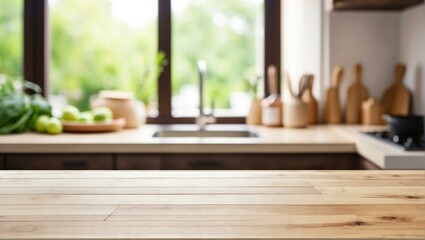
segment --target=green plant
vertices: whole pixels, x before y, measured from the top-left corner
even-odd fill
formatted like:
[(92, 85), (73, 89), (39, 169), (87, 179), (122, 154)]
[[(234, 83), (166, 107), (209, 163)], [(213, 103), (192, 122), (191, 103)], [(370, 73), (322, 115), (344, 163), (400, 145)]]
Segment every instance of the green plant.
[(136, 98), (146, 103), (153, 99), (149, 99), (152, 94), (152, 89), (155, 89), (155, 85), (157, 84), (157, 79), (159, 78), (165, 67), (168, 63), (164, 52), (159, 52), (156, 57), (156, 60), (154, 64), (149, 64), (145, 65), (141, 78), (137, 78), (133, 79), (133, 84), (132, 88), (135, 92)]
[[(49, 103), (40, 94), (41, 90), (39, 86), (27, 81), (5, 79), (0, 85), (0, 134), (17, 133), (25, 132), (31, 130), (31, 131), (35, 130), (35, 123), (40, 115), (45, 115), (52, 116), (52, 109)], [(35, 95), (30, 95), (25, 92), (27, 90), (34, 91)]]
[(245, 90), (251, 93), (252, 93), (253, 96), (256, 97), (258, 92), (258, 85), (262, 77), (257, 75), (258, 76), (253, 77), (249, 79), (244, 79), (245, 86)]

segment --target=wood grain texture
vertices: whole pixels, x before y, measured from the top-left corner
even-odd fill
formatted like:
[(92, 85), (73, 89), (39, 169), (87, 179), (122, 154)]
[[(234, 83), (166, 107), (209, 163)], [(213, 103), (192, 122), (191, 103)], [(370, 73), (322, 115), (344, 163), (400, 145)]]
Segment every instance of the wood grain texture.
[(0, 239), (174, 239), (253, 239), (381, 239), (385, 238), (400, 239), (425, 239), (425, 171), (413, 171), (175, 171), (171, 172), (157, 171), (0, 171)]

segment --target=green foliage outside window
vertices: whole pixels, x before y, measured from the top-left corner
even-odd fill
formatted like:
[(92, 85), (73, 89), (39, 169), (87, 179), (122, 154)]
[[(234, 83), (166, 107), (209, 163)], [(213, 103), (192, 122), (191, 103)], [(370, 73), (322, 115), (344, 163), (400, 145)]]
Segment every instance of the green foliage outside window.
[[(229, 108), (230, 96), (233, 91), (248, 91), (244, 80), (255, 76), (256, 72), (256, 24), (258, 24), (258, 9), (263, 10), (254, 4), (252, 0), (213, 0), (201, 1), (193, 0), (183, 13), (173, 13), (173, 62), (176, 66), (172, 70), (173, 88), (173, 95), (178, 95), (180, 88), (183, 84), (198, 84), (198, 75), (196, 67), (197, 60), (205, 59), (208, 65), (208, 72), (206, 88), (206, 104), (213, 100), (216, 108)], [(171, 4), (178, 4), (180, 0), (174, 0)]]
[(156, 21), (142, 29), (132, 29), (124, 23), (117, 21), (112, 17), (111, 10), (112, 1), (104, 0), (59, 0), (50, 6), (51, 45), (52, 49), (51, 66), (51, 85), (53, 94), (65, 94), (72, 104), (76, 104), (81, 109), (87, 109), (90, 97), (102, 89), (133, 90), (143, 84), (143, 88), (137, 91), (139, 99), (145, 102), (151, 101), (150, 97), (156, 97), (156, 82), (152, 73), (155, 65), (157, 48)]
[(23, 35), (23, 0), (0, 0), (0, 75), (5, 75), (10, 78), (17, 79), (22, 77), (23, 41), (22, 37)]
[[(111, 7), (113, 0), (50, 0), (49, 19), (50, 23), (51, 49), (50, 82), (51, 94), (65, 95), (70, 103), (84, 110), (89, 108), (89, 98), (103, 89), (131, 90), (138, 98), (146, 103), (157, 101), (157, 76), (165, 61), (164, 56), (157, 53), (157, 19), (139, 29), (133, 29), (125, 23), (118, 21), (112, 16)], [(247, 91), (243, 79), (251, 77), (255, 74), (255, 30), (256, 12), (252, 10), (250, 5), (242, 0), (212, 0), (197, 4), (192, 4), (185, 10), (186, 14), (174, 14), (173, 19), (176, 23), (173, 27), (173, 43), (172, 88), (173, 95), (177, 94), (183, 84), (191, 83), (197, 84), (196, 60), (203, 58), (207, 61), (209, 70), (208, 76), (207, 97), (214, 98), (217, 108), (228, 108), (230, 91), (239, 90)], [(23, 44), (23, 21), (22, 17), (23, 7), (23, 0), (0, 0), (0, 73), (13, 78), (20, 78), (22, 74)], [(245, 21), (246, 31), (238, 32), (233, 29), (214, 26), (210, 17), (215, 12), (220, 12), (228, 19), (239, 17)]]

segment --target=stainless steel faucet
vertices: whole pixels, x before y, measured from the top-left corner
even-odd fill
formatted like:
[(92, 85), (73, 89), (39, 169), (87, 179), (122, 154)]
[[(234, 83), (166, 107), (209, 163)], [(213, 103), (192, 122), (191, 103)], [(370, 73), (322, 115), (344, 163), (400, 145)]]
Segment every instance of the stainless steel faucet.
[(206, 78), (207, 65), (205, 61), (203, 60), (199, 60), (198, 63), (198, 68), (200, 80), (199, 85), (199, 114), (197, 118), (196, 119), (196, 123), (198, 126), (200, 130), (204, 130), (206, 125), (211, 123), (215, 123), (216, 122), (216, 118), (214, 117), (212, 113), (208, 114), (205, 114), (204, 111), (203, 98), (203, 94), (204, 82)]

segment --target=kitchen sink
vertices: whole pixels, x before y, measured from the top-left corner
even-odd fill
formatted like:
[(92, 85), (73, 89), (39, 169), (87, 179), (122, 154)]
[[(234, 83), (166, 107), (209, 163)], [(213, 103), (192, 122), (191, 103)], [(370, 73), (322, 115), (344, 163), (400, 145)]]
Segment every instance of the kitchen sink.
[(161, 137), (165, 138), (170, 137), (205, 137), (210, 138), (214, 137), (219, 138), (217, 137), (230, 138), (254, 138), (259, 136), (255, 133), (251, 131), (229, 131), (225, 130), (221, 131), (213, 130), (214, 131), (204, 130), (197, 130), (193, 131), (189, 130), (161, 130), (154, 133), (153, 137)]
[(245, 125), (223, 125), (218, 124), (214, 125), (209, 125), (204, 129), (202, 130), (198, 127), (194, 125), (190, 125), (175, 127), (163, 127), (156, 130), (152, 137), (161, 138), (168, 138), (172, 137), (181, 138), (191, 137), (212, 138), (254, 138), (259, 137), (258, 134), (250, 129)]

